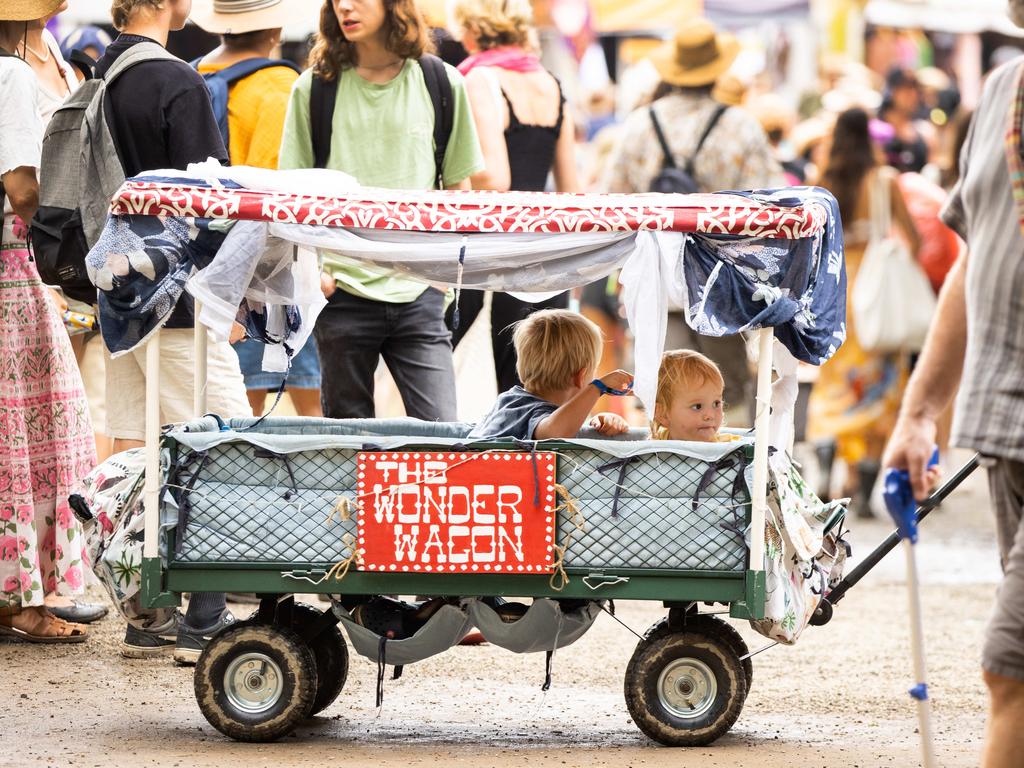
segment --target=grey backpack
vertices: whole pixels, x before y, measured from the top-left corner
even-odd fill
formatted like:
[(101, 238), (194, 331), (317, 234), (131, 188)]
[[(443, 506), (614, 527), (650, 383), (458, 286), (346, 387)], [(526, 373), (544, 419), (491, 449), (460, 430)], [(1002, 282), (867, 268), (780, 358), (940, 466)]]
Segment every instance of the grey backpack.
[(105, 116), (104, 99), (106, 88), (121, 74), (137, 64), (152, 60), (179, 60), (156, 43), (139, 43), (120, 55), (103, 78), (88, 78), (57, 110), (47, 126), (42, 143), (42, 161), (39, 180), (39, 207), (31, 225), (31, 239), (37, 268), (44, 283), (60, 287), (70, 297), (90, 304), (96, 300), (95, 289), (88, 279), (85, 262), (89, 249), (98, 240), (105, 223), (111, 198), (126, 178)]

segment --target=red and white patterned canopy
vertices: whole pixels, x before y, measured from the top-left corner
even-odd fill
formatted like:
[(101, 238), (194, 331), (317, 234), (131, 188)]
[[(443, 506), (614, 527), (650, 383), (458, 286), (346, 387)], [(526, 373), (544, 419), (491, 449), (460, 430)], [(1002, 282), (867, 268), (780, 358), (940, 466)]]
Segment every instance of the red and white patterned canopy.
[(250, 220), (335, 227), (447, 232), (570, 233), (653, 230), (792, 239), (810, 237), (824, 228), (828, 213), (818, 202), (792, 207), (766, 205), (738, 195), (718, 194), (686, 195), (618, 195), (433, 191), (413, 192), (365, 188), (331, 197), (189, 184), (179, 180), (134, 179), (125, 182), (112, 201), (111, 213), (122, 214)]

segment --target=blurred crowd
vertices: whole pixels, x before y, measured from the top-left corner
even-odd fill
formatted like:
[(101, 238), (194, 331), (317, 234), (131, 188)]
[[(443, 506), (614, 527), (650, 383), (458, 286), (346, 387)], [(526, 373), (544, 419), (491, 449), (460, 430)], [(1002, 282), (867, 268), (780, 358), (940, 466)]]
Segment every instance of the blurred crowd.
[[(107, 74), (122, 55), (143, 43), (156, 43), (190, 61), (153, 61), (127, 71), (108, 87), (107, 117), (125, 176), (206, 160), (271, 168), (327, 167), (348, 172), (367, 184), (388, 187), (633, 193), (744, 190), (819, 184), (837, 197), (844, 230), (849, 291), (878, 241), (899, 242), (937, 293), (962, 244), (938, 217), (948, 191), (958, 180), (957, 158), (970, 121), (951, 73), (922, 62), (911, 37), (876, 34), (866, 65), (838, 56), (821, 56), (816, 87), (800, 94), (778, 86), (769, 71), (751, 74), (738, 39), (699, 16), (631, 56), (611, 61), (592, 36), (562, 34), (545, 14), (547, 4), (518, 0), (455, 0), (446, 27), (427, 28), (413, 0), (328, 0), (319, 10), (319, 30), (306, 45), (282, 40), (282, 29), (299, 9), (286, 1), (114, 0), (110, 25), (69, 29), (62, 22), (60, 0), (17, 0), (0, 11), (0, 61), (9, 95), (25, 100), (0, 123), (6, 202), (4, 240), (8, 260), (18, 260), (17, 302), (39, 302), (24, 227), (43, 214), (35, 172), (44, 125), (85, 78)], [(339, 417), (411, 415), (426, 419), (477, 421), (497, 394), (518, 384), (512, 326), (539, 308), (576, 308), (604, 333), (600, 371), (631, 368), (631, 340), (619, 302), (617, 275), (536, 305), (502, 294), (463, 292), (456, 306), (435, 290), (402, 277), (365, 270), (325, 252), (321, 287), (329, 301), (308, 344), (295, 358), (288, 379), (261, 370), (260, 344), (240, 332), (233, 345), (211, 344), (210, 408), (228, 415), (261, 415), (271, 397), (279, 413)], [(798, 438), (817, 454), (821, 497), (851, 496), (857, 513), (869, 516), (883, 448), (896, 417), (916, 350), (912, 342), (893, 346), (863, 337), (849, 313), (846, 342), (824, 367), (803, 369)], [(80, 365), (90, 412), (65, 439), (78, 447), (54, 460), (87, 465), (142, 442), (143, 354), (111, 358), (97, 336), (94, 306), (56, 290), (48, 297), (64, 321), (58, 334), (40, 304), (20, 319), (47, 351), (51, 371), (32, 373), (31, 387), (52, 387), (73, 403), (81, 402), (81, 384), (62, 366), (67, 354)], [(31, 621), (11, 617), (42, 637), (83, 638), (83, 623), (100, 613), (69, 598), (79, 592), (72, 559), (58, 557), (2, 586), (11, 604), (39, 607)], [(671, 312), (665, 348), (699, 350), (723, 371), (728, 425), (751, 426), (753, 378), (743, 338), (696, 335), (678, 307)], [(193, 319), (190, 297), (184, 296), (164, 329), (163, 420), (177, 422), (191, 416)], [(445, 150), (429, 145), (439, 113), (422, 86), (443, 71), (455, 104)], [(57, 501), (58, 514), (37, 514), (39, 550), (53, 552), (58, 529), (75, 525)], [(197, 639), (226, 618), (222, 597), (184, 619)], [(411, 148), (405, 134), (366, 130), (382, 121), (424, 123), (427, 145)], [(594, 407), (641, 425), (649, 421), (628, 398), (606, 396)], [(325, 117), (306, 106), (317, 87), (331, 89), (341, 109)], [(128, 635), (126, 645), (141, 653), (175, 643), (176, 626), (167, 642)], [(445, 68), (428, 67), (428, 51), (436, 51)], [(948, 413), (939, 436), (941, 449), (949, 438)], [(19, 76), (35, 93), (13, 87)], [(326, 120), (326, 140), (316, 130)]]

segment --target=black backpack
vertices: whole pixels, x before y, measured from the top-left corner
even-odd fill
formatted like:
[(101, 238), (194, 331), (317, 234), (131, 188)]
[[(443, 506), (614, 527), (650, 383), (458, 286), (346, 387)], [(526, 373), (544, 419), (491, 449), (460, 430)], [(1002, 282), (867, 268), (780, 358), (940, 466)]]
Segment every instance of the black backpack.
[(686, 162), (684, 168), (679, 168), (675, 163), (671, 149), (668, 144), (665, 135), (652, 105), (649, 109), (652, 124), (664, 156), (662, 168), (652, 181), (650, 187), (650, 192), (663, 193), (691, 194), (701, 192), (694, 176), (694, 163), (705, 141), (723, 114), (729, 107), (720, 104), (712, 115), (699, 139), (693, 154)]
[[(435, 188), (443, 188), (443, 164), (449, 139), (454, 124), (454, 109), (452, 89), (442, 59), (426, 53), (418, 61), (423, 73), (425, 84), (434, 110)], [(329, 155), (338, 85), (337, 77), (329, 82), (314, 74), (310, 99), (311, 139), (315, 168), (326, 168)]]
[[(213, 109), (225, 148), (230, 151), (228, 120), (228, 102), (230, 87), (236, 82), (264, 69), (274, 67), (287, 67), (299, 73), (300, 71), (296, 65), (287, 60), (262, 58), (255, 57), (241, 61), (214, 72), (201, 73), (210, 96)], [(197, 58), (189, 64), (198, 72), (202, 58)]]

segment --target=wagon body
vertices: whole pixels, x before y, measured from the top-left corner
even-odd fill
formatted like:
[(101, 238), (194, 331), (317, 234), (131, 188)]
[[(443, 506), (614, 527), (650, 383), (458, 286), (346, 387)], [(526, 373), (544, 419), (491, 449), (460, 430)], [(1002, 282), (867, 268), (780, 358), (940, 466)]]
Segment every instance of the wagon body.
[[(676, 602), (706, 601), (731, 604), (734, 617), (761, 618), (764, 586), (747, 567), (747, 545), (742, 535), (750, 520), (749, 474), (753, 455), (752, 439), (710, 448), (649, 441), (616, 441), (584, 440), (538, 442), (537, 450), (557, 453), (557, 481), (578, 504), (582, 531), (564, 509), (557, 514), (555, 541), (569, 540), (564, 559), (565, 585), (555, 587), (549, 574), (371, 572), (354, 565), (340, 579), (327, 573), (349, 555), (346, 536), (356, 536), (359, 510), (342, 520), (333, 512), (339, 497), (355, 497), (358, 454), (368, 445), (387, 438), (391, 451), (523, 452), (522, 447), (508, 442), (464, 444), (468, 425), (423, 423), (408, 419), (339, 421), (303, 419), (229, 420), (232, 438), (206, 445), (221, 434), (218, 422), (210, 418), (176, 428), (164, 437), (168, 485), (179, 490), (164, 497), (177, 510), (163, 515), (175, 524), (168, 532), (165, 590), (171, 593), (205, 590), (266, 593), (317, 592), (332, 594), (504, 595), (539, 597), (640, 599)], [(294, 439), (316, 434), (316, 449), (296, 449)], [(500, 476), (501, 464), (495, 461), (494, 476)]]
[[(647, 632), (627, 666), (626, 707), (643, 732), (666, 745), (706, 745), (728, 730), (740, 713), (753, 673), (749, 652), (736, 630), (715, 616), (698, 613), (701, 603), (726, 604), (733, 618), (762, 619), (766, 597), (765, 547), (769, 443), (788, 450), (785, 424), (796, 398), (795, 359), (819, 364), (842, 343), (845, 297), (841, 226), (835, 199), (822, 189), (767, 191), (759, 194), (609, 196), (332, 190), (332, 185), (350, 183), (334, 172), (269, 172), (208, 166), (127, 181), (111, 203), (117, 226), (136, 216), (182, 220), (227, 219), (236, 221), (212, 268), (225, 294), (204, 294), (230, 326), (245, 288), (230, 287), (236, 271), (254, 275), (255, 259), (274, 252), (273, 272), (305, 247), (339, 250), (352, 258), (447, 287), (560, 292), (623, 269), (627, 313), (637, 341), (637, 395), (651, 407), (668, 300), (682, 302), (692, 327), (714, 335), (750, 331), (758, 354), (754, 433), (730, 443), (699, 446), (673, 442), (571, 440), (534, 443), (468, 443), (466, 425), (411, 422), (204, 418), (160, 433), (158, 323), (144, 317), (134, 329), (147, 354), (145, 525), (140, 602), (152, 608), (175, 606), (184, 591), (255, 592), (263, 598), (258, 613), (215, 636), (198, 660), (196, 698), (207, 720), (230, 737), (255, 741), (276, 739), (338, 697), (347, 675), (348, 651), (336, 624), (342, 622), (356, 651), (377, 661), (379, 705), (385, 663), (400, 667), (451, 646), (475, 624), (495, 643), (514, 651), (548, 651), (575, 642), (612, 598), (663, 601), (670, 615)], [(559, 555), (533, 570), (441, 572), (362, 562), (367, 508), (358, 504), (363, 466), (385, 451), (446, 453), (458, 463), (481, 461), (496, 478), (505, 462), (537, 462), (537, 456), (554, 456), (547, 497), (558, 487), (566, 502), (546, 506), (547, 553)], [(410, 637), (367, 613), (379, 595), (446, 596), (420, 605), (443, 605)], [(206, 333), (196, 333), (195, 414), (205, 414)], [(321, 611), (294, 603), (294, 593), (330, 594), (333, 609)], [(502, 596), (535, 598), (519, 619), (502, 615)], [(787, 349), (773, 389), (775, 338)], [(122, 259), (115, 240), (103, 267)], [(705, 310), (728, 306), (729, 319)]]

